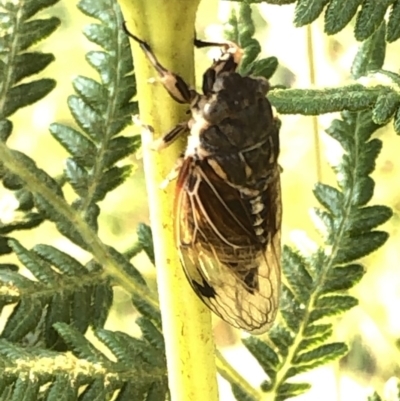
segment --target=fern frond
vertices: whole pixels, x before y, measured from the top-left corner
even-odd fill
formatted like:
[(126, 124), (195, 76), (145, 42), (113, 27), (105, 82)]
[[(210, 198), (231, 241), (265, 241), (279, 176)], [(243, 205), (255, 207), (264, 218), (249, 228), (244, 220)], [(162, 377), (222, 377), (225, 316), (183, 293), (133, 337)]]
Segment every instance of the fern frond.
[(165, 399), (167, 391), (165, 357), (160, 356), (160, 350), (155, 348), (145, 339), (135, 339), (123, 333), (99, 329), (95, 331), (98, 340), (113, 354), (111, 359), (95, 347), (81, 334), (76, 330), (64, 323), (56, 323), (54, 327), (58, 334), (72, 351), (72, 355), (49, 351), (39, 348), (27, 347), (23, 348), (4, 339), (0, 340), (0, 357), (2, 364), (2, 369), (7, 373), (2, 375), (0, 382), (0, 398), (14, 400), (42, 400), (51, 401), (56, 400), (85, 401), (117, 399), (117, 400), (148, 399), (157, 394), (156, 400)]
[(338, 33), (351, 23), (352, 20), (355, 16), (354, 36), (359, 41), (364, 41), (373, 35), (384, 21), (384, 17), (389, 11), (388, 29), (386, 37), (386, 42), (393, 42), (400, 38), (399, 17), (400, 19), (400, 0), (387, 0), (383, 1), (367, 0), (230, 0), (233, 2), (239, 2), (243, 5), (257, 4), (262, 3), (283, 5), (296, 3), (294, 19), (294, 23), (298, 28), (313, 23), (325, 9), (324, 22), (325, 33), (332, 35)]
[(53, 324), (57, 322), (64, 322), (70, 324), (82, 333), (86, 332), (89, 325), (102, 328), (112, 303), (113, 295), (110, 280), (104, 276), (102, 269), (98, 266), (91, 264), (86, 267), (70, 256), (48, 245), (37, 245), (30, 252), (14, 239), (9, 244), (20, 260), (29, 270), (38, 281), (31, 280), (15, 272), (4, 269), (0, 270), (0, 280), (3, 288), (0, 301), (3, 305), (17, 303), (12, 313), (9, 317), (2, 333), (2, 338), (18, 343), (26, 343), (32, 345), (39, 345), (58, 350), (64, 350), (65, 346), (53, 328)]
[(128, 38), (121, 29), (122, 17), (118, 4), (114, 1), (106, 1), (96, 4), (86, 0), (82, 0), (78, 5), (82, 12), (99, 20), (101, 24), (91, 24), (85, 28), (84, 33), (88, 39), (102, 47), (103, 51), (90, 51), (87, 55), (87, 61), (99, 73), (101, 82), (81, 76), (74, 79), (73, 85), (77, 95), (71, 95), (67, 101), (72, 115), (80, 130), (61, 124), (51, 124), (50, 131), (53, 135), (66, 149), (71, 155), (66, 164), (65, 173), (66, 178), (78, 196), (73, 206), (87, 219), (92, 228), (96, 229), (96, 217), (90, 210), (96, 210), (95, 204), (102, 200), (107, 193), (123, 183), (132, 170), (130, 166), (116, 166), (117, 162), (131, 154), (140, 147), (140, 136), (127, 137), (118, 135), (131, 121), (131, 115), (137, 113), (137, 103), (129, 101), (136, 93), (136, 87), (132, 69), (132, 60)]
[(244, 51), (243, 59), (238, 69), (239, 73), (245, 76), (247, 75), (262, 76), (268, 79), (272, 77), (278, 66), (278, 61), (276, 57), (269, 57), (257, 60), (258, 55), (261, 51), (260, 43), (254, 38), (255, 28), (252, 16), (251, 6), (247, 3), (242, 3), (237, 14), (233, 9), (225, 33), (228, 40), (232, 41), (238, 44)]
[(44, 19), (30, 19), (41, 10), (58, 2), (54, 0), (44, 0), (35, 2), (26, 2), (14, 4), (10, 2), (2, 4), (3, 11), (0, 26), (3, 33), (0, 38), (0, 119), (4, 125), (4, 120), (17, 110), (33, 103), (47, 95), (55, 86), (55, 80), (43, 78), (31, 81), (27, 83), (19, 84), (22, 79), (27, 78), (41, 71), (54, 60), (54, 55), (35, 52), (26, 51), (39, 41), (44, 39), (54, 32), (60, 24), (60, 20), (55, 17)]
[[(346, 110), (351, 111), (360, 111), (372, 109), (372, 121), (379, 126), (385, 125), (393, 119), (393, 125), (396, 132), (400, 134), (400, 75), (389, 71), (381, 70), (385, 54), (385, 24), (383, 23), (375, 33), (361, 45), (352, 65), (352, 74), (355, 79), (365, 78), (359, 81), (366, 85), (357, 83), (337, 88), (330, 88), (314, 90), (290, 89), (275, 89), (270, 92), (269, 99), (279, 113), (286, 114), (319, 115), (321, 114)], [(379, 82), (369, 84), (369, 80)]]
[[(39, 100), (48, 94), (54, 88), (56, 83), (53, 79), (44, 78), (31, 80), (22, 84), (20, 82), (28, 79), (46, 68), (54, 59), (53, 54), (28, 51), (34, 44), (46, 38), (57, 29), (60, 23), (59, 19), (55, 17), (44, 19), (31, 19), (41, 10), (58, 2), (58, 0), (42, 0), (34, 2), (24, 2), (16, 4), (9, 2), (1, 5), (2, 13), (0, 24), (1, 35), (0, 40), (0, 140), (5, 143), (12, 132), (13, 125), (7, 118), (16, 111)], [(43, 219), (40, 213), (32, 212), (33, 204), (31, 194), (23, 189), (21, 181), (14, 175), (6, 171), (0, 164), (0, 177), (5, 188), (15, 191), (17, 199), (20, 203), (17, 210), (25, 212), (20, 214), (17, 219), (10, 223), (0, 225), (0, 236), (20, 230), (30, 229), (42, 223)]]

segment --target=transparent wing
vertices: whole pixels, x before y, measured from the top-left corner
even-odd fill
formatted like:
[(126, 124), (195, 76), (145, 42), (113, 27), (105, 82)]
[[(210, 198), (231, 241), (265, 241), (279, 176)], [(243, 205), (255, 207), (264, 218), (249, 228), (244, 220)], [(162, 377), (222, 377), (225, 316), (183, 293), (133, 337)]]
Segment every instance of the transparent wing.
[(264, 206), (263, 225), (265, 242), (257, 237), (251, 216), (251, 204), (240, 196), (240, 192), (223, 181), (205, 161), (196, 162), (187, 157), (182, 166), (178, 180), (175, 209), (176, 213), (176, 237), (181, 260), (188, 279), (195, 291), (208, 307), (223, 319), (232, 325), (250, 332), (260, 334), (266, 331), (274, 320), (278, 308), (280, 281), (280, 241), (281, 207), (279, 168), (276, 164), (276, 171), (270, 172), (273, 178), (261, 195)]

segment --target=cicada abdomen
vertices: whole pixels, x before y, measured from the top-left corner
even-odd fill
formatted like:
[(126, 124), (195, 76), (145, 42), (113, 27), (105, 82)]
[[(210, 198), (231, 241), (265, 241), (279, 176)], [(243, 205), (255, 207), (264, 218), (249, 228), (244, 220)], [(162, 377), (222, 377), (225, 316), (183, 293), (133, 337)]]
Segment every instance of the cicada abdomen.
[(269, 88), (268, 81), (260, 77), (245, 77), (235, 72), (242, 54), (241, 49), (233, 43), (218, 44), (195, 41), (197, 46), (218, 45), (223, 48), (221, 56), (203, 75), (202, 95), (188, 86), (182, 78), (164, 68), (158, 61), (148, 44), (126, 31), (131, 37), (138, 42), (159, 74), (166, 89), (177, 102), (190, 104), (191, 116), (190, 121), (179, 124), (166, 134), (156, 143), (159, 149), (168, 145), (184, 132), (189, 132), (187, 149), (179, 162), (175, 204), (175, 222), (176, 244), (185, 273), (195, 292), (212, 311), (233, 326), (257, 334), (265, 332), (274, 321), (278, 307), (280, 287), (280, 251), (281, 210), (280, 169), (278, 164), (279, 146), (279, 122), (273, 116), (271, 106), (266, 96)]

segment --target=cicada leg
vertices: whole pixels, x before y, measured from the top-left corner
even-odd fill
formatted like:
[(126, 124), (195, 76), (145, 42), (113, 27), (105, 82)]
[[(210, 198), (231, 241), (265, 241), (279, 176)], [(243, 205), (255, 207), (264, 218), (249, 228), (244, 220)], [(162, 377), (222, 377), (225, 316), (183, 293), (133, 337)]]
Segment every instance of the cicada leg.
[[(165, 134), (160, 138), (156, 140), (153, 140), (154, 130), (152, 126), (143, 123), (140, 119), (138, 115), (134, 115), (132, 119), (134, 123), (142, 128), (142, 138), (145, 138), (145, 142), (150, 144), (150, 149), (154, 150), (159, 151), (170, 145), (174, 141), (183, 133), (189, 129), (187, 123), (182, 123), (178, 124), (172, 129)], [(169, 183), (177, 178), (180, 169), (183, 163), (184, 157), (184, 153), (181, 153), (175, 164), (173, 168), (160, 185), (161, 190), (162, 189), (166, 188)]]
[(169, 184), (170, 182), (175, 180), (178, 176), (180, 170), (183, 164), (184, 160), (184, 153), (181, 153), (181, 154), (177, 160), (173, 168), (162, 182), (160, 185), (160, 189), (165, 189)]
[(123, 24), (123, 28), (126, 34), (137, 42), (140, 46), (151, 63), (159, 74), (161, 83), (162, 83), (170, 95), (173, 99), (180, 103), (186, 103), (190, 104), (191, 102), (197, 95), (196, 91), (190, 89), (187, 83), (179, 75), (172, 72), (168, 70), (163, 66), (160, 63), (148, 43), (142, 40), (134, 35), (128, 30), (125, 21)]
[(188, 123), (187, 122), (183, 122), (178, 124), (160, 138), (154, 141), (151, 147), (154, 150), (160, 151), (160, 150), (164, 149), (174, 142), (177, 139), (184, 133), (189, 131)]

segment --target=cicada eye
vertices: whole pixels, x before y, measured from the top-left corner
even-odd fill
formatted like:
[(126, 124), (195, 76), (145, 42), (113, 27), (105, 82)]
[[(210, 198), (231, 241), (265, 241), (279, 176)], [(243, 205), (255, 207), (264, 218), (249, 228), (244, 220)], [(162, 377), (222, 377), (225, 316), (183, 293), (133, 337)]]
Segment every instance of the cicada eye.
[(213, 95), (212, 99), (204, 105), (203, 110), (203, 117), (208, 121), (212, 123), (217, 123), (221, 121), (225, 118), (228, 117), (228, 113), (229, 109), (225, 101), (221, 100), (222, 99), (217, 99), (217, 95)]

